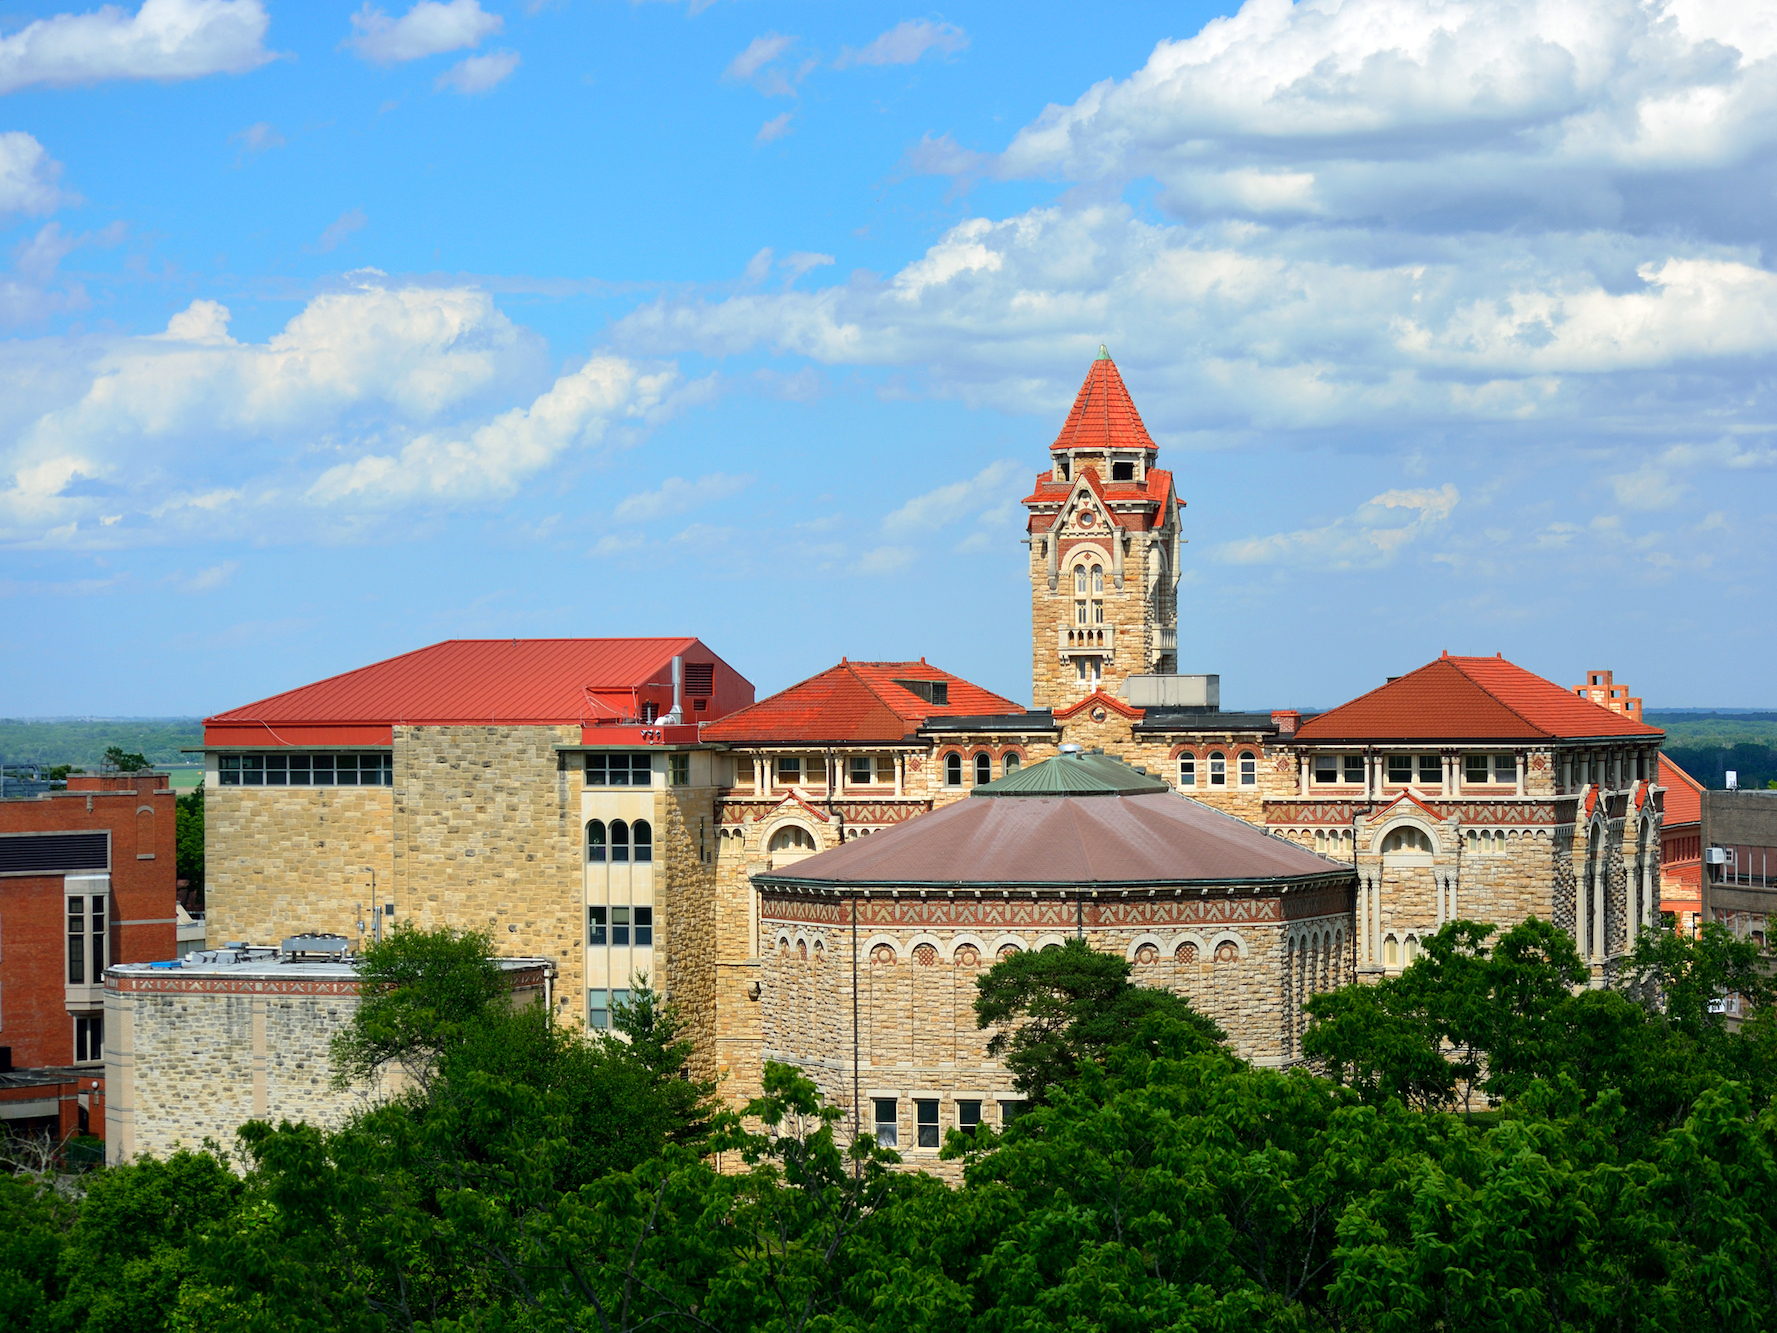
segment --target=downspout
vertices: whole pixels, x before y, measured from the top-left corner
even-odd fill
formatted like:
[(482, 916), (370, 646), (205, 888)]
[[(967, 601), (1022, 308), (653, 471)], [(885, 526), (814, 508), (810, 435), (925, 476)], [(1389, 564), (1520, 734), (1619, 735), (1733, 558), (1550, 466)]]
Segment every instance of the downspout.
[[(854, 1144), (861, 1135), (861, 1091), (859, 1023), (858, 894), (858, 890), (854, 887), (851, 896), (852, 972), (853, 1062), (853, 1098)], [(854, 1155), (854, 1178), (860, 1178), (861, 1162)]]

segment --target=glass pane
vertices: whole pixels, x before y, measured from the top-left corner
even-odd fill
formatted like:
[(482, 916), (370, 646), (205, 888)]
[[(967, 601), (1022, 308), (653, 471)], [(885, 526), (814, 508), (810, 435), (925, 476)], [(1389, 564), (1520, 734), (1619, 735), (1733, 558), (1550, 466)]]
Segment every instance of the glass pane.
[(1015, 753), (1009, 753), (1003, 759), (1003, 771), (1008, 777), (1021, 769), (1021, 760), (1019, 755)]
[(652, 908), (648, 906), (638, 906), (633, 909), (635, 930), (634, 942), (637, 947), (650, 947), (653, 943), (652, 920)]
[(218, 764), (220, 781), (222, 785), (239, 785), (241, 765), (239, 755), (224, 755), (219, 757)]
[(84, 935), (71, 933), (68, 942), (68, 984), (78, 985), (85, 984), (84, 953)]
[(358, 756), (351, 754), (335, 755), (335, 786), (358, 786)]
[(603, 906), (591, 906), (588, 910), (588, 944), (594, 946), (603, 946), (607, 944), (607, 908)]
[(959, 1127), (970, 1130), (981, 1123), (981, 1102), (977, 1100), (966, 1100), (957, 1102)]
[(1515, 782), (1516, 778), (1514, 755), (1502, 754), (1495, 757), (1495, 782)]
[(898, 1146), (898, 1130), (896, 1122), (896, 1112), (897, 1104), (895, 1099), (874, 1099), (875, 1136), (879, 1145), (892, 1148)]
[(317, 754), (312, 757), (312, 778), (313, 784), (318, 786), (333, 785), (334, 779), (334, 756), (327, 754)]
[(602, 786), (607, 785), (606, 756), (602, 754), (588, 754), (586, 758), (586, 781), (588, 785)]
[(883, 783), (893, 783), (895, 775), (894, 760), (892, 756), (879, 756), (876, 762), (877, 768), (877, 781)]
[(1362, 755), (1347, 755), (1344, 759), (1345, 782), (1353, 784), (1360, 784), (1364, 782), (1364, 763)]
[(628, 839), (628, 827), (623, 821), (618, 820), (611, 823), (609, 832), (611, 848), (611, 861), (616, 862), (627, 862), (629, 858)]
[(615, 906), (610, 909), (612, 915), (611, 936), (613, 946), (627, 946), (630, 942), (630, 909), (625, 906)]
[(241, 759), (242, 769), (242, 780), (244, 785), (263, 785), (263, 756), (257, 755), (242, 755)]
[(1436, 755), (1420, 755), (1419, 760), (1419, 779), (1421, 784), (1442, 784), (1442, 770), (1440, 757)]
[(589, 992), (589, 1020), (592, 1027), (599, 1030), (607, 1029), (609, 1025), (609, 993), (602, 989)]
[(287, 756), (279, 755), (268, 755), (265, 759), (265, 785), (287, 785)]
[(1316, 756), (1314, 763), (1313, 777), (1315, 782), (1322, 783), (1336, 783), (1339, 777), (1337, 756)]
[(672, 754), (670, 758), (670, 776), (671, 784), (675, 786), (684, 786), (689, 784), (689, 754)]
[(309, 785), (311, 780), (311, 770), (310, 755), (291, 755), (289, 759), (289, 777), (290, 785)]
[(920, 1148), (935, 1148), (939, 1146), (938, 1102), (934, 1101), (921, 1100), (916, 1102), (918, 1135), (917, 1143)]
[(1473, 783), (1485, 783), (1488, 779), (1489, 766), (1487, 755), (1471, 755), (1465, 757), (1465, 781)]
[(634, 861), (638, 863), (651, 862), (652, 847), (651, 828), (647, 821), (637, 820), (632, 827), (634, 850)]
[(1387, 763), (1388, 782), (1398, 784), (1406, 784), (1412, 782), (1412, 757), (1404, 755), (1389, 755)]
[(606, 858), (606, 833), (603, 821), (590, 821), (587, 827), (587, 857), (590, 862), (603, 863)]
[(635, 753), (630, 756), (631, 786), (651, 786), (652, 758), (648, 753)]

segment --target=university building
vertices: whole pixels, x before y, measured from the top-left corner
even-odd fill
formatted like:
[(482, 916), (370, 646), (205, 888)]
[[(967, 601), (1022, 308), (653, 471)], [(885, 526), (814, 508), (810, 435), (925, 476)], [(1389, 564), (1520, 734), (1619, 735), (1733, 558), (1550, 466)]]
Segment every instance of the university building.
[(1025, 707), (921, 660), (839, 663), (767, 699), (698, 639), (450, 642), (223, 713), (206, 721), (210, 944), (270, 945), (301, 932), (335, 933), (354, 946), (399, 921), (490, 930), (502, 953), (550, 960), (552, 1004), (563, 1019), (599, 1028), (639, 974), (669, 993), (689, 1020), (697, 1071), (738, 1103), (756, 1091), (762, 1060), (794, 1058), (872, 1125), (887, 1110), (903, 1142), (975, 1114), (992, 1119), (1011, 1085), (981, 1047), (967, 1006), (976, 970), (1013, 949), (1043, 948), (1073, 932), (1129, 957), (1143, 980), (1188, 994), (1249, 1058), (1277, 1065), (1299, 1060), (1303, 1000), (1317, 989), (1406, 967), (1426, 936), (1457, 915), (1509, 926), (1533, 914), (1569, 929), (1601, 981), (1657, 918), (1662, 818), (1657, 729), (1496, 657), (1440, 657), (1334, 710), (1223, 712), (1219, 676), (1181, 674), (1177, 595), (1183, 502), (1111, 358), (1101, 351), (1026, 498), (1033, 697)]

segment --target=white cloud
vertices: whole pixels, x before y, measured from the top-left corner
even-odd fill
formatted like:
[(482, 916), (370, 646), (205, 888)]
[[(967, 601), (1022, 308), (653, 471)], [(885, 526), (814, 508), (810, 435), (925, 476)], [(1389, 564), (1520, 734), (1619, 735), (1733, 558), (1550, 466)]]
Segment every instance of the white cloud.
[(53, 160), (34, 136), (21, 131), (0, 132), (0, 216), (10, 213), (44, 214), (55, 210), (72, 199), (60, 189), (61, 164)]
[(367, 216), (361, 208), (355, 208), (345, 212), (322, 232), (315, 245), (315, 250), (321, 253), (330, 253), (351, 235), (367, 225)]
[(190, 578), (182, 581), (180, 585), (183, 591), (196, 593), (212, 591), (227, 584), (239, 567), (239, 561), (228, 560), (199, 572)]
[(1381, 568), (1393, 562), (1406, 546), (1438, 528), (1454, 511), (1460, 498), (1457, 486), (1447, 483), (1438, 489), (1390, 490), (1371, 499), (1352, 514), (1318, 527), (1222, 543), (1214, 552), (1214, 558), (1223, 563), (1238, 565), (1279, 565), (1325, 569)]
[(273, 58), (262, 44), (269, 20), (261, 0), (146, 0), (133, 16), (113, 4), (85, 14), (62, 14), (33, 22), (0, 40), (0, 94), (35, 85), (68, 86), (114, 79), (184, 80), (220, 73), (246, 73)]
[(382, 10), (373, 8), (367, 1), (350, 19), (355, 34), (343, 44), (365, 59), (380, 64), (400, 63), (458, 49), (471, 48), (503, 28), (503, 18), (483, 11), (478, 0), (419, 0), (401, 19), (392, 19)]
[(738, 493), (752, 483), (752, 476), (714, 473), (689, 481), (679, 477), (666, 477), (659, 489), (630, 496), (617, 505), (613, 516), (620, 522), (649, 522), (664, 516), (687, 512)]
[(755, 137), (755, 142), (760, 144), (772, 142), (788, 132), (792, 119), (792, 113), (786, 112), (765, 121)]
[(262, 121), (249, 126), (231, 138), (230, 142), (239, 142), (246, 153), (257, 153), (285, 146), (287, 141), (270, 122)]
[(866, 551), (850, 566), (852, 572), (865, 575), (885, 575), (899, 572), (913, 563), (919, 553), (912, 547), (885, 545)]
[(932, 50), (948, 55), (966, 48), (969, 40), (964, 30), (955, 25), (924, 20), (907, 20), (886, 31), (860, 50), (844, 49), (834, 64), (839, 68), (860, 65), (879, 66), (912, 64)]
[(903, 537), (981, 520), (993, 521), (1008, 516), (1008, 506), (1018, 499), (1025, 473), (1035, 470), (1011, 460), (1000, 460), (988, 465), (972, 478), (942, 486), (912, 498), (884, 518), (882, 526), (886, 535)]
[(774, 32), (755, 37), (742, 52), (736, 56), (724, 70), (723, 79), (729, 81), (744, 82), (750, 80), (763, 68), (789, 49), (798, 39), (794, 36), (778, 34)]
[(435, 83), (435, 89), (441, 91), (447, 88), (460, 94), (470, 95), (490, 91), (517, 69), (521, 59), (518, 53), (511, 51), (495, 51), (485, 55), (466, 58), (439, 76)]

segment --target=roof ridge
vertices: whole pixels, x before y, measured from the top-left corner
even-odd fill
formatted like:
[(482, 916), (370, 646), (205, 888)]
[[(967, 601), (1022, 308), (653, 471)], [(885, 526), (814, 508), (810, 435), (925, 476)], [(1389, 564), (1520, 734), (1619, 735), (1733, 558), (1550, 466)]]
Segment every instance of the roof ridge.
[[(883, 695), (866, 677), (852, 669), (851, 674), (864, 688), (887, 709), (904, 720), (910, 720), (909, 716)], [(910, 691), (902, 689), (911, 698), (918, 698)], [(846, 662), (841, 664), (851, 670), (853, 664)], [(909, 665), (904, 662), (883, 665)]]
[[(462, 641), (447, 639), (423, 646), (383, 659), (325, 677), (319, 680), (292, 687), (222, 711), (202, 719), (206, 725), (216, 719), (239, 713), (243, 710), (265, 704), (289, 694), (327, 684), (381, 666), (397, 662), (448, 644)], [(261, 719), (246, 717), (245, 721), (260, 721)]]
[[(1521, 721), (1545, 737), (1557, 737), (1557, 733), (1532, 720), (1459, 665), (1463, 661), (1494, 661), (1504, 663), (1503, 655), (1492, 658), (1479, 657), (1465, 658), (1440, 658), (1439, 661), (1447, 661), (1467, 680)], [(1515, 663), (1506, 663), (1521, 671), (1526, 671)]]

